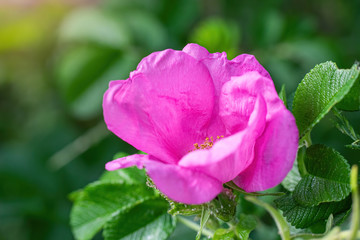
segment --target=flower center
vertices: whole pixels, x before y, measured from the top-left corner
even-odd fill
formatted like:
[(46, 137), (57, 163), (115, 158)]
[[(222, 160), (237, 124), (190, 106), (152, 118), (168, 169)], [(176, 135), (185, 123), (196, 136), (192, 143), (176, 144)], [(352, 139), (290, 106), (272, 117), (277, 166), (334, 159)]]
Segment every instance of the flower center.
[(203, 144), (200, 144), (200, 145), (197, 143), (194, 144), (194, 149), (189, 152), (201, 149), (211, 149), (216, 141), (217, 141), (224, 137), (222, 134), (221, 136), (217, 136), (215, 139), (215, 141), (213, 137), (206, 137), (206, 138)]

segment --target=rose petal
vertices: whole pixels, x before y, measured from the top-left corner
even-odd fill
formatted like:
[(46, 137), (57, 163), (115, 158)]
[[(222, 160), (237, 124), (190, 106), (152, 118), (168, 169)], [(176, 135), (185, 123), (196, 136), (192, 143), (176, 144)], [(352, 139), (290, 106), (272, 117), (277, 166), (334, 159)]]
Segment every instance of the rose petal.
[[(272, 80), (270, 78), (262, 76), (259, 72), (253, 71), (245, 74), (241, 76), (232, 77), (230, 82), (226, 84), (231, 86), (231, 88), (236, 88), (238, 92), (243, 91), (250, 96), (260, 95), (264, 97), (267, 107), (267, 114), (266, 119), (271, 121), (272, 115), (277, 114), (278, 111), (282, 111), (285, 107), (283, 103), (278, 96)], [(224, 84), (224, 88), (226, 87)]]
[(294, 117), (292, 115), (287, 109), (284, 108), (273, 116), (272, 120), (268, 122), (265, 130), (261, 137), (257, 140), (255, 148), (255, 155), (254, 160), (250, 166), (241, 173), (239, 175), (234, 181), (241, 188), (248, 192), (261, 191), (278, 185), (286, 176), (291, 169), (295, 160), (298, 146), (298, 133)]
[(230, 68), (232, 76), (240, 76), (247, 73), (248, 72), (254, 71), (258, 72), (261, 76), (263, 76), (267, 78), (271, 78), (270, 75), (263, 66), (259, 63), (255, 57), (255, 56), (248, 54), (241, 54), (236, 57), (230, 61)]
[(133, 166), (136, 166), (141, 169), (145, 165), (146, 170), (156, 186), (161, 192), (171, 199), (175, 201), (187, 204), (201, 204), (212, 200), (218, 194), (222, 191), (223, 188), (221, 182), (203, 173), (171, 164), (165, 164), (148, 155), (135, 154), (133, 155), (117, 159), (107, 163), (105, 168), (110, 171)]
[(257, 96), (253, 112), (249, 119), (249, 125), (244, 130), (216, 142), (212, 148), (208, 150), (197, 150), (189, 153), (180, 160), (178, 164), (181, 166), (203, 172), (217, 179), (223, 183), (227, 182), (233, 179), (241, 172), (245, 169), (252, 163), (254, 155), (254, 148), (256, 140), (262, 133), (265, 125), (266, 108), (266, 104), (261, 96)]
[(201, 204), (210, 201), (218, 195), (222, 191), (223, 187), (221, 182), (201, 172), (185, 168), (175, 165), (152, 161), (146, 164), (146, 168), (147, 172), (159, 190), (164, 194), (174, 201), (189, 204)]
[[(241, 77), (239, 78), (232, 78), (232, 80), (225, 83), (223, 86), (219, 102), (219, 114), (223, 123), (230, 134), (235, 133), (244, 129), (248, 126), (248, 122), (251, 114), (253, 113), (256, 99), (257, 99), (257, 94), (253, 95), (249, 90), (245, 88), (241, 88), (241, 84), (238, 83), (247, 78)], [(252, 79), (249, 79), (250, 82)]]
[(149, 161), (149, 155), (137, 154), (133, 154), (135, 155), (132, 155), (116, 159), (107, 163), (105, 166), (105, 169), (109, 171), (113, 171), (116, 170), (133, 166), (137, 166), (140, 169), (142, 169), (145, 162), (148, 161)]
[(209, 56), (210, 53), (209, 53), (207, 49), (197, 44), (191, 43), (189, 43), (184, 47), (182, 51), (188, 54), (198, 60), (201, 60)]
[(123, 81), (113, 81), (104, 96), (103, 108), (105, 121), (109, 129), (122, 139), (135, 147), (164, 161), (174, 163), (193, 148), (194, 143), (204, 139), (213, 109), (214, 101), (214, 88), (210, 74), (204, 65), (184, 52), (169, 50), (154, 53), (143, 59), (138, 66), (137, 70), (130, 74), (130, 79)]
[(221, 93), (223, 85), (227, 82), (231, 80), (231, 77), (236, 76), (240, 76), (245, 74), (251, 71), (255, 71), (266, 78), (270, 78), (269, 74), (264, 68), (256, 59), (254, 56), (247, 54), (243, 54), (238, 56), (232, 60), (228, 60), (225, 52), (221, 53), (211, 53), (210, 55), (206, 49), (196, 44), (187, 44), (183, 50), (185, 52), (199, 60), (208, 68), (214, 82), (215, 90), (215, 102), (213, 114), (211, 118), (211, 122), (208, 128), (208, 136), (215, 136), (224, 135), (224, 132), (226, 132), (225, 127), (221, 120), (219, 116), (219, 97)]

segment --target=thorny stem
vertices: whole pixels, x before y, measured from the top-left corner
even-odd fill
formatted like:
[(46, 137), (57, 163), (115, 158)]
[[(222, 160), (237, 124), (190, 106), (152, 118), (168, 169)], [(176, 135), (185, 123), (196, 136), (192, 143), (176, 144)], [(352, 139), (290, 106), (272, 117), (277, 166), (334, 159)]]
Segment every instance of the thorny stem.
[[(200, 225), (197, 224), (192, 221), (189, 220), (183, 217), (179, 216), (177, 216), (177, 220), (182, 223), (186, 226), (193, 230), (197, 232), (200, 230)], [(212, 238), (213, 236), (213, 232), (205, 228), (202, 229), (202, 234), (208, 237)]]

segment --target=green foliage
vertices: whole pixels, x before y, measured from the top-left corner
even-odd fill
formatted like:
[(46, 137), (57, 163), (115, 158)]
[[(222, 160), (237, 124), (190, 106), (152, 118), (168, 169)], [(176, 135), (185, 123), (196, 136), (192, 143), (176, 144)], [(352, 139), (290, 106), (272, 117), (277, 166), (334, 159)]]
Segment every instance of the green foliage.
[(344, 115), (339, 111), (335, 108), (334, 107), (333, 112), (336, 118), (336, 124), (335, 124), (338, 130), (344, 134), (350, 137), (354, 142), (349, 145), (345, 145), (348, 147), (354, 149), (360, 150), (360, 135), (357, 133), (356, 133), (354, 129), (350, 123)]
[(280, 92), (278, 93), (279, 97), (283, 102), (285, 106), (287, 106), (287, 102), (286, 91), (285, 85), (282, 85)]
[(235, 197), (231, 191), (231, 190), (225, 188), (223, 192), (218, 195), (215, 199), (210, 202), (209, 207), (214, 216), (222, 220), (223, 221), (227, 222), (231, 221), (234, 217), (236, 211), (236, 207), (237, 203), (235, 199)]
[[(245, 199), (255, 204), (264, 208), (265, 208), (275, 221), (276, 223), (276, 225), (279, 230), (280, 235), (282, 239), (283, 240), (289, 240), (290, 238), (290, 230), (288, 225), (284, 218), (282, 216), (280, 212), (269, 204), (262, 201), (252, 196), (246, 196)], [(281, 199), (284, 198), (283, 196)]]
[(202, 232), (206, 225), (209, 219), (210, 219), (211, 213), (210, 211), (206, 206), (202, 205), (202, 211), (200, 217), (200, 226), (197, 234), (195, 240), (200, 240), (202, 233)]
[(76, 199), (71, 215), (71, 223), (76, 239), (90, 239), (109, 221), (113, 218), (116, 213), (121, 213), (145, 201), (155, 197), (153, 192), (146, 187), (146, 185), (140, 185), (134, 188), (134, 185), (128, 185), (116, 183), (105, 183), (97, 182), (86, 187), (83, 194)]
[(296, 119), (296, 122), (299, 129), (299, 133), (301, 138), (311, 130), (331, 109), (334, 105), (342, 100), (350, 90), (354, 84), (360, 72), (355, 64), (351, 69), (343, 70), (339, 70), (334, 62), (326, 62), (315, 66), (304, 78), (299, 85), (296, 91), (293, 104), (293, 113)]
[(232, 229), (226, 229), (220, 228), (216, 230), (212, 239), (215, 240), (236, 240), (234, 231), (230, 230)]
[(201, 214), (202, 208), (202, 206), (200, 205), (190, 205), (179, 203), (169, 200), (168, 200), (170, 204), (171, 209), (167, 212), (170, 214), (174, 216), (178, 215), (189, 216)]
[(292, 192), (295, 188), (298, 183), (301, 179), (301, 176), (298, 167), (298, 159), (300, 155), (300, 153), (299, 152), (303, 150), (299, 148), (298, 152), (297, 159), (294, 163), (293, 167), (292, 168), (286, 177), (281, 183), (283, 187)]
[(244, 214), (240, 215), (238, 224), (236, 226), (235, 232), (237, 237), (241, 240), (247, 240), (249, 237), (250, 232), (254, 230), (256, 228), (257, 224), (257, 222), (254, 216), (250, 215), (242, 215)]
[(350, 167), (346, 160), (336, 151), (323, 145), (313, 145), (306, 150), (306, 156), (304, 159), (304, 163), (306, 170), (306, 174), (298, 183), (293, 192), (293, 198), (300, 204), (304, 206), (316, 206), (324, 202), (340, 201), (347, 197), (350, 193)]
[(356, 82), (355, 82), (353, 86), (349, 92), (344, 98), (341, 102), (336, 105), (339, 109), (349, 111), (358, 111), (360, 107), (360, 79), (359, 76)]
[(175, 227), (175, 219), (171, 217), (171, 215), (167, 214), (168, 204), (164, 199), (151, 199), (137, 205), (125, 212), (117, 212), (112, 218), (112, 219), (105, 224), (103, 235), (106, 240), (118, 240), (122, 239), (145, 240), (151, 239), (162, 240), (167, 239), (174, 229)]
[(350, 207), (350, 200), (348, 196), (350, 193), (350, 168), (347, 162), (338, 152), (331, 148), (321, 145), (313, 145), (308, 148), (302, 147), (298, 153), (298, 161), (302, 175), (297, 172), (293, 173), (290, 172), (288, 178), (294, 178), (296, 181), (285, 180), (285, 185), (291, 193), (285, 196), (275, 200), (276, 206), (283, 211), (283, 214), (292, 225), (298, 228), (306, 228), (311, 226), (320, 221), (327, 219), (330, 214), (337, 215), (337, 222), (341, 222), (348, 215), (346, 214), (341, 217), (342, 213), (346, 213)]
[(174, 229), (175, 225), (175, 219), (167, 214), (168, 206), (167, 202), (161, 198), (153, 189), (147, 187), (145, 184), (146, 177), (144, 171), (133, 168), (128, 168), (115, 171), (111, 173), (104, 173), (100, 180), (87, 186), (84, 190), (72, 194), (71, 198), (74, 199), (74, 205), (71, 214), (71, 224), (75, 237), (80, 240), (91, 239), (100, 229), (104, 228), (103, 235), (106, 240), (131, 238), (132, 239), (166, 239)]
[(144, 170), (140, 170), (135, 167), (129, 167), (131, 168), (121, 169), (122, 170), (108, 171), (104, 172), (100, 178), (101, 183), (102, 182), (106, 182), (107, 181), (111, 182), (115, 181), (121, 184), (129, 184), (131, 185), (136, 184), (141, 185), (145, 185), (146, 181), (146, 177), (145, 172)]
[(312, 207), (308, 207), (298, 204), (291, 194), (275, 200), (276, 205), (279, 209), (283, 211), (283, 215), (286, 217), (287, 221), (297, 228), (305, 228), (309, 227), (319, 221), (324, 220), (328, 218), (330, 214), (340, 213), (349, 209), (350, 198), (346, 198), (346, 199), (339, 202), (322, 203), (316, 206)]
[[(336, 105), (339, 109), (349, 111), (358, 111), (360, 108), (360, 78), (359, 76), (353, 86), (349, 92), (344, 98), (341, 102)], [(359, 71), (360, 69), (360, 63), (358, 62), (357, 62), (353, 65), (356, 66)]]

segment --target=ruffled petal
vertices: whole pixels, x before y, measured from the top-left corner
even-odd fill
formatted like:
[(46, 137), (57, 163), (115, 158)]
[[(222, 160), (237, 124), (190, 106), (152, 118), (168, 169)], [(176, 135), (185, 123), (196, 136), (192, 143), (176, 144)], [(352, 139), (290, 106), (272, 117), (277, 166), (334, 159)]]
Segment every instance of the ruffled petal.
[(248, 127), (237, 133), (216, 142), (212, 148), (208, 150), (197, 150), (189, 153), (180, 160), (178, 164), (184, 167), (193, 169), (204, 173), (217, 179), (223, 183), (227, 182), (233, 179), (241, 172), (245, 169), (252, 163), (254, 156), (254, 148), (257, 138), (261, 135), (265, 125), (266, 107), (264, 100), (261, 96), (257, 96), (253, 111), (249, 118)]
[(214, 82), (215, 90), (215, 105), (211, 119), (211, 122), (208, 128), (208, 136), (215, 136), (222, 135), (226, 132), (226, 128), (222, 122), (219, 116), (219, 99), (222, 89), (223, 85), (227, 82), (231, 80), (231, 77), (237, 76), (241, 76), (249, 72), (253, 71), (257, 72), (262, 76), (270, 79), (270, 75), (260, 63), (256, 59), (253, 55), (245, 54), (240, 55), (235, 58), (229, 61), (225, 52), (219, 53), (210, 53), (204, 48), (196, 44), (191, 43), (185, 46), (183, 51), (197, 59), (203, 63), (208, 69), (211, 75)]
[(210, 201), (214, 198), (221, 192), (223, 188), (221, 182), (201, 172), (185, 168), (172, 164), (166, 164), (159, 161), (148, 155), (135, 154), (133, 155), (117, 159), (107, 163), (105, 168), (110, 171), (133, 166), (136, 166), (141, 169), (145, 165), (146, 170), (156, 186), (161, 192), (171, 199), (175, 201), (187, 204), (201, 204)]
[(263, 66), (259, 63), (255, 57), (255, 56), (248, 54), (241, 54), (231, 60), (229, 64), (230, 66), (231, 75), (234, 76), (240, 76), (247, 73), (248, 72), (254, 71), (258, 72), (261, 76), (263, 76), (267, 78), (271, 78), (270, 75)]
[(286, 176), (291, 169), (295, 160), (298, 147), (298, 132), (294, 118), (290, 112), (284, 108), (273, 116), (271, 121), (267, 123), (266, 129), (262, 135), (257, 141), (255, 147), (255, 155), (254, 160), (250, 166), (241, 173), (239, 175), (234, 181), (241, 188), (248, 192), (261, 191), (271, 188), (279, 184)]
[[(271, 120), (273, 115), (277, 114), (278, 111), (282, 111), (285, 107), (283, 103), (279, 97), (277, 93), (273, 82), (271, 78), (262, 76), (259, 72), (253, 71), (245, 74), (241, 76), (236, 76), (231, 78), (231, 82), (227, 82), (227, 86), (224, 85), (225, 90), (228, 87), (232, 91), (238, 91), (238, 94), (245, 93), (250, 96), (260, 95), (264, 97), (267, 107), (267, 113), (266, 117), (267, 121)], [(226, 93), (230, 91), (222, 90)]]
[(184, 155), (193, 148), (193, 144), (206, 137), (206, 131), (214, 107), (214, 88), (212, 79), (206, 67), (194, 58), (183, 52), (170, 50), (154, 53), (143, 59), (138, 66), (137, 70), (131, 73), (129, 79), (125, 81), (113, 81), (104, 96), (103, 106), (105, 121), (109, 129), (122, 139), (137, 148), (166, 162), (175, 163)]
[(150, 161), (149, 156), (150, 155), (137, 154), (133, 154), (135, 155), (132, 155), (116, 159), (109, 162), (105, 165), (105, 169), (109, 171), (112, 171), (120, 169), (129, 167), (136, 166), (140, 169), (142, 169), (145, 162)]
[(223, 189), (222, 183), (216, 179), (211, 177), (200, 171), (196, 171), (171, 164), (164, 164), (160, 162), (150, 162), (146, 167), (147, 172), (159, 190), (171, 199), (175, 201), (187, 204), (201, 204), (210, 201), (218, 195)]
[(198, 60), (201, 60), (209, 56), (210, 53), (209, 53), (207, 49), (197, 44), (191, 43), (189, 43), (184, 47), (182, 51), (188, 54)]
[(219, 114), (226, 128), (231, 134), (246, 128), (248, 124), (249, 118), (254, 110), (254, 106), (257, 95), (264, 97), (266, 104), (266, 117), (268, 121), (273, 116), (271, 115), (284, 107), (283, 103), (279, 98), (276, 92), (275, 88), (271, 79), (262, 76), (257, 72), (250, 72), (238, 77), (232, 77), (230, 81), (227, 82), (223, 85), (220, 97)]

